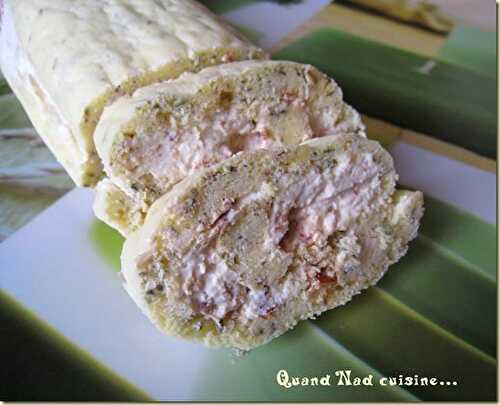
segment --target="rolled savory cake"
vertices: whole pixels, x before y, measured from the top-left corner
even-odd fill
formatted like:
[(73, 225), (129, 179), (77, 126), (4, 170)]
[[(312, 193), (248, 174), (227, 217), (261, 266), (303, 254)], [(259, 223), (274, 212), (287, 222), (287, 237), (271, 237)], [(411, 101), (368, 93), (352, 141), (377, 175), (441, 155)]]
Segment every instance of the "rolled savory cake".
[(26, 111), (38, 133), (78, 185), (92, 186), (100, 179), (102, 167), (95, 150), (93, 133), (104, 107), (115, 99), (140, 87), (162, 80), (175, 78), (185, 71), (197, 71), (207, 66), (238, 60), (262, 58), (266, 55), (223, 24), (204, 7), (191, 0), (1, 0), (0, 5), (0, 66), (5, 77)]
[(378, 143), (356, 135), (336, 135), (310, 140), (297, 147), (263, 149), (239, 154), (184, 179), (153, 204), (142, 227), (127, 238), (122, 252), (122, 269), (126, 290), (155, 325), (167, 334), (203, 342), (208, 345), (221, 345), (246, 350), (265, 343), (294, 327), (298, 322), (348, 302), (354, 295), (377, 282), (391, 265), (406, 253), (408, 242), (415, 238), (424, 207), (421, 192), (395, 191), (396, 175), (391, 157)]
[(97, 216), (126, 235), (140, 226), (150, 205), (183, 178), (201, 169), (220, 162), (237, 153), (272, 147), (297, 145), (304, 141), (327, 134), (356, 133), (364, 136), (364, 128), (358, 114), (342, 100), (342, 92), (335, 82), (312, 66), (280, 61), (244, 61), (209, 67), (195, 74), (187, 72), (175, 80), (155, 84), (139, 89), (131, 96), (121, 98), (105, 109), (95, 133), (96, 146), (109, 179), (98, 185), (98, 194), (94, 208)]

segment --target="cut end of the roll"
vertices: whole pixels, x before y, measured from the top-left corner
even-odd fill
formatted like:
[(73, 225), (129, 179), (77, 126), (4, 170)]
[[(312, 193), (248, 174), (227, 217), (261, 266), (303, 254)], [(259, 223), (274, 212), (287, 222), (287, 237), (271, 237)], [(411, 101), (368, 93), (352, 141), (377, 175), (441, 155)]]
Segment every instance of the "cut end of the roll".
[(147, 207), (183, 178), (222, 161), (240, 152), (251, 152), (259, 149), (294, 146), (309, 139), (337, 133), (354, 133), (364, 136), (364, 127), (358, 113), (342, 101), (342, 93), (337, 84), (312, 66), (280, 61), (243, 61), (207, 68), (196, 74), (186, 73), (176, 80), (153, 85), (139, 90), (131, 97), (123, 97), (105, 110), (96, 132), (96, 144), (109, 178), (123, 193), (123, 198), (129, 196)]
[(139, 201), (134, 200), (134, 198), (126, 194), (108, 179), (106, 178), (99, 182), (95, 188), (96, 196), (94, 201), (93, 208), (96, 217), (108, 225), (120, 232), (121, 235), (125, 237), (138, 228), (143, 224), (146, 213), (144, 208)]
[(300, 320), (307, 319), (347, 302), (356, 294), (377, 282), (392, 264), (406, 252), (408, 242), (415, 237), (423, 210), (422, 193), (395, 190), (396, 175), (391, 157), (378, 143), (354, 135), (337, 135), (309, 141), (298, 147), (263, 150), (240, 154), (182, 181), (152, 206), (142, 227), (127, 239), (122, 256), (122, 268), (127, 290), (143, 311), (161, 330), (170, 335), (201, 341), (208, 345), (227, 346), (245, 350), (261, 345), (293, 328)]
[(129, 96), (139, 89), (158, 82), (176, 78), (185, 72), (196, 72), (208, 66), (216, 66), (231, 61), (262, 59), (267, 56), (264, 51), (250, 45), (244, 46), (240, 43), (240, 47), (230, 48), (217, 48), (209, 51), (199, 52), (191, 58), (179, 59), (156, 70), (145, 72), (121, 83), (120, 85), (110, 89), (94, 100), (83, 112), (80, 129), (84, 139), (88, 140), (86, 147), (88, 150), (86, 162), (79, 169), (72, 167), (71, 171), (76, 184), (82, 186), (93, 186), (104, 176), (103, 165), (96, 151), (93, 139), (94, 133), (106, 106), (111, 105), (122, 97)]

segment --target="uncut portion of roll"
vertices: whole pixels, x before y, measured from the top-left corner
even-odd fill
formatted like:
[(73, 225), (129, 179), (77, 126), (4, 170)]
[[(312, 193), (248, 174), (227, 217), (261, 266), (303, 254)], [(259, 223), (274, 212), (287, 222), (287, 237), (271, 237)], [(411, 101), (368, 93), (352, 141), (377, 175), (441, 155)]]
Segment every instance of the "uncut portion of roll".
[(292, 148), (276, 148), (239, 154), (219, 164), (186, 178), (153, 204), (142, 227), (127, 238), (122, 255), (122, 268), (126, 289), (142, 310), (160, 330), (170, 335), (203, 342), (208, 345), (227, 346), (247, 350), (263, 344), (293, 328), (298, 322), (348, 302), (352, 297), (378, 281), (392, 264), (405, 254), (409, 243), (416, 235), (423, 208), (422, 193), (395, 190), (396, 175), (390, 155), (377, 143), (355, 135), (337, 135), (311, 140)]
[(293, 146), (310, 139), (328, 134), (352, 133), (365, 136), (359, 114), (343, 102), (341, 90), (334, 81), (310, 65), (279, 61), (242, 61), (207, 68), (197, 73), (186, 73), (177, 79), (152, 85), (139, 90), (129, 97), (123, 97), (105, 110), (96, 131), (96, 145), (109, 179), (98, 185), (98, 195), (94, 207), (97, 216), (126, 235), (140, 226), (149, 206), (179, 181), (197, 171), (218, 163), (238, 153), (282, 146)]
[(10, 86), (23, 105), (37, 131), (77, 185), (94, 186), (102, 175), (102, 167), (95, 150), (93, 134), (104, 107), (117, 98), (154, 82), (175, 78), (186, 71), (197, 71), (207, 66), (233, 61), (266, 57), (264, 52), (253, 46), (224, 24), (204, 7), (191, 0), (89, 0), (85, 1), (63, 0), (3, 0), (0, 9), (0, 67)]

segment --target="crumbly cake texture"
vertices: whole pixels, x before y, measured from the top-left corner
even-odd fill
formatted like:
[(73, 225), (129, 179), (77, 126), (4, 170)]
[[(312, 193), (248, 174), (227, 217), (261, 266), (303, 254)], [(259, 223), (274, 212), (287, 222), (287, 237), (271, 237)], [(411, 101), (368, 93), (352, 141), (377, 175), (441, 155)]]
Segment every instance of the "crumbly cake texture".
[(139, 228), (144, 223), (145, 213), (148, 207), (142, 205), (126, 194), (107, 178), (103, 178), (97, 185), (95, 189), (95, 197), (93, 205), (93, 210), (96, 217), (119, 232), (123, 236), (129, 235), (131, 231)]
[[(138, 90), (131, 96), (121, 98), (105, 109), (95, 133), (96, 146), (110, 180), (98, 187), (98, 198), (95, 205), (95, 212), (99, 217), (126, 235), (138, 227), (149, 206), (179, 181), (197, 171), (222, 161), (239, 152), (250, 152), (258, 149), (297, 145), (311, 138), (342, 133), (354, 133), (364, 136), (364, 127), (358, 113), (343, 101), (341, 90), (334, 81), (310, 65), (279, 61), (242, 61), (207, 68), (195, 74), (187, 72), (175, 80), (154, 84)], [(125, 204), (130, 215), (114, 215), (115, 210)]]
[(105, 106), (121, 96), (132, 93), (135, 89), (163, 80), (175, 78), (186, 71), (198, 71), (207, 66), (239, 60), (265, 58), (266, 54), (243, 39), (204, 7), (192, 0), (89, 0), (85, 1), (63, 0), (3, 0), (0, 9), (0, 66), (4, 75), (29, 116), (37, 131), (78, 186), (94, 186), (102, 175), (102, 166), (95, 151), (93, 133)]
[(208, 345), (227, 346), (247, 350), (263, 344), (291, 329), (300, 321), (346, 303), (356, 294), (377, 282), (392, 264), (405, 254), (409, 242), (416, 236), (423, 209), (423, 198), (421, 192), (395, 191), (396, 175), (391, 157), (378, 143), (356, 135), (337, 135), (310, 140), (297, 147), (264, 149), (236, 155), (221, 163), (187, 177), (153, 204), (142, 227), (127, 238), (122, 255), (122, 269), (126, 290), (155, 325), (167, 334), (203, 342)]

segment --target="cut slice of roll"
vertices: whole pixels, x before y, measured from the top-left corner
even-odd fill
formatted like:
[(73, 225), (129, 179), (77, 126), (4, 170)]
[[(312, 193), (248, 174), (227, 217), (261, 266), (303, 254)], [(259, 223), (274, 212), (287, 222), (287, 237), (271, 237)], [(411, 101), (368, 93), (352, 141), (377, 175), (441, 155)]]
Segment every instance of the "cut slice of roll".
[(97, 184), (95, 191), (95, 197), (93, 205), (93, 210), (97, 218), (118, 231), (125, 237), (134, 230), (138, 229), (144, 222), (145, 215), (147, 207), (131, 198), (106, 177)]
[[(130, 97), (123, 97), (105, 109), (96, 131), (96, 146), (110, 180), (99, 185), (95, 213), (103, 220), (126, 234), (140, 226), (141, 220), (150, 205), (183, 178), (201, 169), (220, 162), (239, 152), (282, 146), (297, 145), (309, 139), (335, 133), (356, 133), (364, 135), (364, 128), (358, 114), (342, 100), (342, 92), (335, 82), (311, 66), (288, 62), (266, 61), (244, 61), (209, 67), (195, 74), (187, 73), (175, 80), (155, 84), (138, 90)], [(124, 205), (128, 207), (121, 216), (114, 215), (116, 208)], [(130, 218), (125, 213), (131, 212)]]
[(122, 270), (127, 291), (144, 312), (158, 328), (170, 335), (201, 341), (208, 345), (222, 345), (246, 350), (265, 343), (291, 329), (299, 322), (345, 303), (362, 290), (376, 283), (391, 265), (406, 253), (408, 242), (415, 237), (423, 210), (423, 200), (421, 192), (395, 191), (396, 175), (390, 155), (376, 142), (354, 135), (337, 135), (311, 140), (295, 148), (276, 148), (239, 154), (217, 165), (186, 178), (153, 204), (143, 226), (126, 240), (122, 255)]
[(235, 33), (204, 7), (191, 0), (78, 0), (1, 0), (0, 5), (0, 65), (4, 75), (25, 109), (37, 131), (77, 184), (86, 186), (96, 184), (100, 177), (102, 168), (93, 143), (93, 132), (104, 107), (113, 100), (138, 88), (162, 80), (172, 79), (187, 71), (198, 71), (204, 67), (237, 60), (263, 58), (265, 54)]

